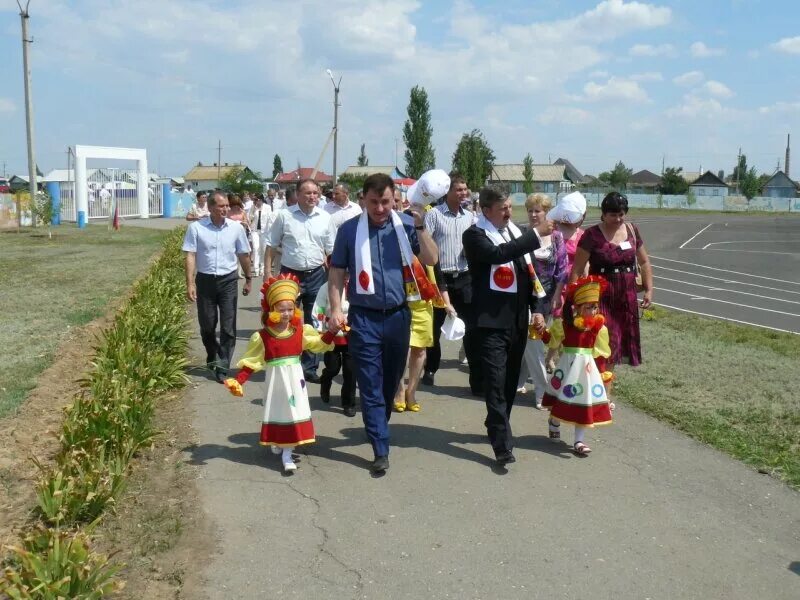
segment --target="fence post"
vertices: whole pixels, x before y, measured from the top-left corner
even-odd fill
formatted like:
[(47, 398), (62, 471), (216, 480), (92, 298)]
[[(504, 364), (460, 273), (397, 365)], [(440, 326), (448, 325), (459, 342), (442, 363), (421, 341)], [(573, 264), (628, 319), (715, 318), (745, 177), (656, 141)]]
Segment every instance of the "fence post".
[(171, 187), (170, 183), (162, 184), (162, 213), (164, 218), (173, 218), (173, 205)]
[(47, 192), (51, 199), (52, 212), (51, 223), (53, 225), (60, 225), (61, 220), (60, 217), (61, 204), (60, 193), (60, 184), (57, 182), (49, 182), (45, 184)]

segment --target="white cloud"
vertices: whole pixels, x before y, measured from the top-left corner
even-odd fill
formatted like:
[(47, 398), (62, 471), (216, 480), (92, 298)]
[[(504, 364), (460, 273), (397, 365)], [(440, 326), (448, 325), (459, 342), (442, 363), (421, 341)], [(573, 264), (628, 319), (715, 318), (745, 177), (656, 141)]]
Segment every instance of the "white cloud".
[(682, 74), (672, 79), (673, 83), (680, 86), (692, 86), (702, 82), (704, 78), (704, 74), (700, 71), (694, 70)]
[(597, 79), (608, 78), (610, 75), (608, 71), (602, 70), (595, 70), (590, 73), (589, 73), (588, 77), (591, 79)]
[(590, 112), (580, 108), (563, 106), (549, 107), (538, 116), (536, 120), (541, 124), (546, 125), (556, 124), (559, 125), (573, 125), (587, 122), (592, 114)]
[(699, 41), (693, 43), (690, 47), (690, 52), (693, 57), (700, 58), (705, 58), (718, 56), (722, 56), (725, 52), (725, 50), (721, 48), (715, 48), (709, 47), (703, 42)]
[(182, 50), (168, 51), (163, 53), (162, 55), (165, 60), (171, 63), (180, 65), (188, 62), (190, 54), (187, 48)]
[(800, 54), (800, 36), (796, 36), (794, 37), (784, 38), (770, 45), (770, 48), (777, 51), (789, 54)]
[(587, 83), (584, 87), (584, 92), (588, 101), (600, 101), (612, 99), (636, 102), (644, 102), (648, 101), (647, 93), (640, 86), (638, 82), (623, 78), (615, 77), (611, 77), (606, 83), (602, 84), (591, 82)]
[(741, 114), (741, 112), (725, 106), (716, 98), (704, 98), (693, 93), (684, 96), (682, 103), (667, 110), (666, 113), (668, 117), (698, 118), (715, 119), (726, 119)]
[(638, 56), (653, 57), (658, 56), (673, 57), (677, 54), (673, 45), (671, 44), (652, 45), (648, 44), (636, 44), (629, 49), (629, 55), (634, 56)]
[(780, 101), (771, 105), (759, 107), (758, 112), (761, 114), (771, 114), (800, 113), (800, 102), (786, 102)]
[(0, 97), (0, 113), (9, 112), (7, 113), (14, 112), (16, 108), (15, 104), (9, 99)]
[(646, 82), (663, 81), (663, 75), (659, 72), (643, 72), (628, 76), (628, 79), (638, 82)]
[(711, 95), (716, 96), (722, 98), (728, 98), (734, 95), (730, 88), (721, 82), (710, 80), (703, 85), (703, 89)]

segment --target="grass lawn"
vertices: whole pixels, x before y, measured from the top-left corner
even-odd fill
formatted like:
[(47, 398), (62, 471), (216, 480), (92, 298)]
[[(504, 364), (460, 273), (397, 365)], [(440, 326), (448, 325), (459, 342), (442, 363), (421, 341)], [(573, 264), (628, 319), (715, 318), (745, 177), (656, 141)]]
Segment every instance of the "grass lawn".
[(620, 366), (614, 391), (620, 399), (672, 425), (699, 440), (726, 452), (761, 471), (776, 475), (795, 488), (800, 488), (800, 395), (796, 392), (800, 378), (797, 360), (800, 355), (800, 336), (724, 322), (657, 308), (648, 320), (642, 321), (643, 365), (636, 368)]
[(158, 250), (167, 231), (136, 227), (127, 227), (118, 232), (109, 232), (104, 224), (90, 226), (83, 230), (71, 225), (55, 226), (53, 238), (48, 240), (45, 228), (21, 232), (0, 232), (0, 304), (3, 308), (0, 330), (0, 363), (0, 418), (10, 413), (23, 402), (28, 392), (36, 386), (37, 377), (52, 361), (56, 350), (72, 328), (81, 326), (106, 313), (111, 303), (128, 289), (137, 277), (145, 271), (150, 257)]

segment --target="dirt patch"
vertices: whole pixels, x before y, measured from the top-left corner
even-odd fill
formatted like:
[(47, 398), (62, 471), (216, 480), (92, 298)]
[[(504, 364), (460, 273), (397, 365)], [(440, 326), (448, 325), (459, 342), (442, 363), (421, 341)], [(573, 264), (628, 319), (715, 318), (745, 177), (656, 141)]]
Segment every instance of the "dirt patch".
[(113, 562), (126, 565), (118, 576), (127, 583), (119, 598), (158, 600), (185, 598), (194, 600), (204, 597), (196, 571), (207, 563), (214, 546), (214, 533), (211, 521), (202, 514), (195, 485), (196, 468), (186, 462), (183, 450), (197, 441), (189, 422), (189, 399), (182, 394), (163, 398), (157, 409), (155, 426), (161, 432), (151, 450), (147, 450), (134, 462), (126, 493), (117, 506), (116, 514), (107, 515), (99, 529), (98, 549), (108, 554), (114, 553)]
[(19, 528), (27, 522), (36, 503), (34, 485), (38, 475), (38, 471), (31, 460), (34, 455), (45, 465), (50, 464), (59, 447), (58, 437), (63, 419), (63, 408), (70, 404), (80, 388), (78, 380), (88, 372), (90, 357), (100, 335), (113, 319), (113, 311), (110, 316), (99, 319), (83, 327), (73, 329), (58, 351), (54, 363), (39, 376), (37, 386), (13, 415), (0, 420), (0, 513), (3, 517), (0, 521), (0, 546), (8, 544), (17, 539)]

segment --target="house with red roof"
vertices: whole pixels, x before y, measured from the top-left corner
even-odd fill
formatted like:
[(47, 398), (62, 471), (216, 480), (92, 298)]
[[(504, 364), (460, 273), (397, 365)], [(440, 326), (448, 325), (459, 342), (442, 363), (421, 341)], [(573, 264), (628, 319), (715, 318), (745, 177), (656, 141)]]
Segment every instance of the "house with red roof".
[[(313, 172), (313, 168), (305, 168), (301, 167), (292, 171), (278, 174), (273, 180), (282, 187), (289, 185), (295, 184), (302, 180), (311, 178)], [(317, 172), (313, 179), (319, 184), (329, 184), (333, 182), (332, 176), (327, 174), (322, 171), (317, 171)]]

